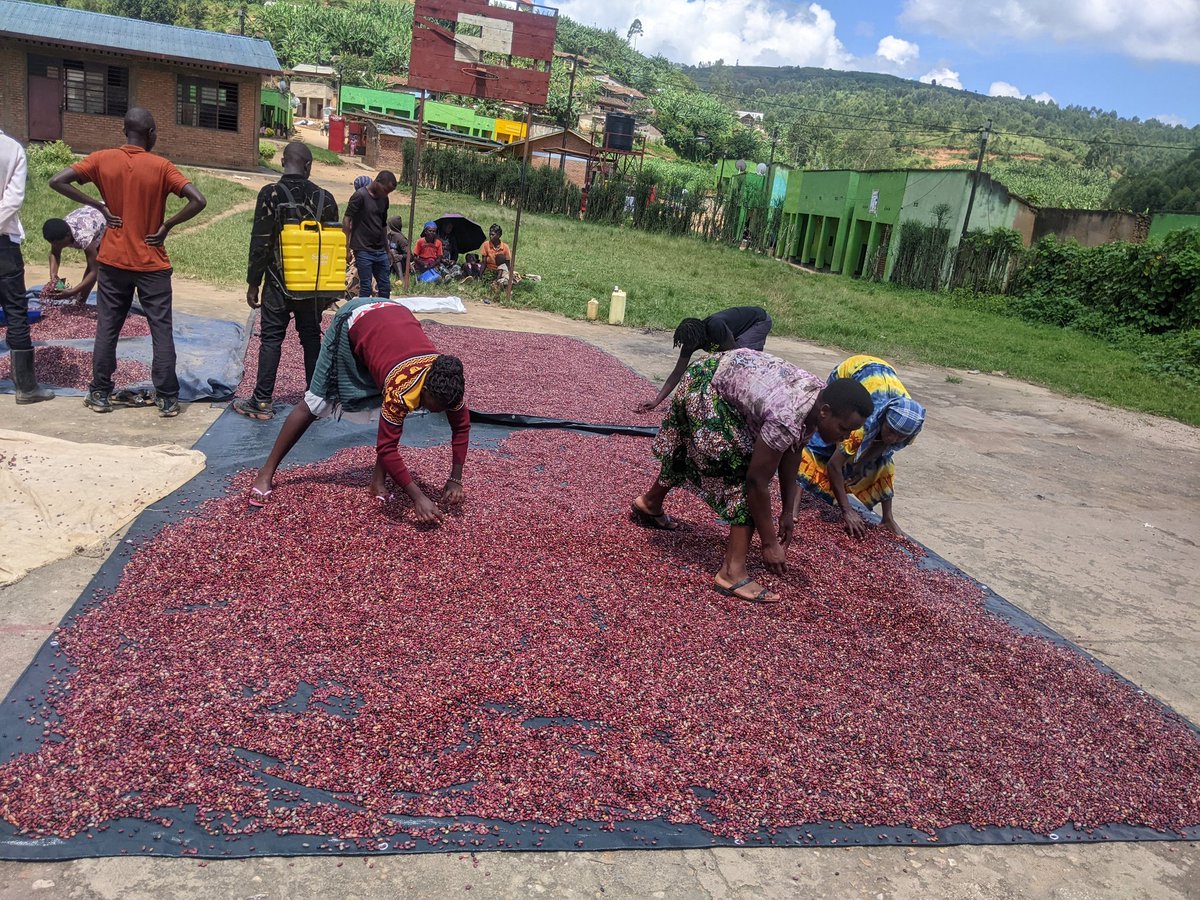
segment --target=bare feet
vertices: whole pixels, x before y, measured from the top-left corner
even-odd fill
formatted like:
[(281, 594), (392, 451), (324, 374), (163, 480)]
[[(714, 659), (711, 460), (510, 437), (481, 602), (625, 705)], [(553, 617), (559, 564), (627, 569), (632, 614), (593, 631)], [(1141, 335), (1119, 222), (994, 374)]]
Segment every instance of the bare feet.
[(881, 521), (881, 526), (900, 538), (908, 538), (904, 531), (900, 528), (894, 519), (885, 519)]

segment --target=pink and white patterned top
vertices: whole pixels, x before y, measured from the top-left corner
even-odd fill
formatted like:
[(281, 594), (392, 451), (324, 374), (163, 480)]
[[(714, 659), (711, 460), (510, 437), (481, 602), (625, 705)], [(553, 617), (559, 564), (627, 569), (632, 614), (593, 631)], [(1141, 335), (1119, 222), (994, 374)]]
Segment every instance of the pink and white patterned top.
[(73, 240), (71, 247), (80, 250), (97, 249), (107, 227), (107, 222), (103, 214), (96, 208), (89, 206), (83, 206), (67, 214), (64, 219), (71, 231)]
[(737, 349), (722, 354), (711, 384), (719, 396), (734, 406), (744, 417), (750, 432), (776, 451), (787, 452), (802, 449), (814, 431), (805, 429), (804, 422), (825, 384), (820, 378), (773, 355), (747, 349)]

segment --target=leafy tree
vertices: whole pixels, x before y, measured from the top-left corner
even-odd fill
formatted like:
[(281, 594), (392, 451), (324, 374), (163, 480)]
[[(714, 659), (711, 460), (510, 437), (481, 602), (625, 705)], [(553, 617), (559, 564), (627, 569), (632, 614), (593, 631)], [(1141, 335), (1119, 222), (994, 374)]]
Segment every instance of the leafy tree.
[(687, 160), (697, 160), (725, 151), (733, 134), (734, 119), (729, 108), (718, 99), (697, 91), (680, 90), (672, 88), (661, 91), (654, 97), (655, 123), (664, 135), (664, 142)]
[(1117, 208), (1126, 208), (1136, 210), (1190, 212), (1200, 212), (1200, 202), (1197, 198), (1197, 187), (1200, 183), (1200, 148), (1174, 164), (1159, 170), (1125, 177), (1116, 184), (1109, 197), (1110, 205)]
[(167, 24), (174, 24), (180, 7), (177, 0), (108, 0), (108, 12), (117, 15), (153, 22)]
[(636, 49), (636, 38), (644, 34), (643, 26), (640, 18), (635, 18), (629, 27), (626, 37), (626, 40)]
[(725, 146), (724, 155), (731, 158), (739, 158), (754, 162), (765, 160), (762, 143), (759, 135), (755, 130), (739, 125), (731, 134)]
[(592, 106), (599, 95), (599, 86), (584, 64), (578, 64), (575, 80), (573, 95), (571, 91), (571, 62), (556, 58), (552, 63), (550, 84), (544, 113), (552, 117), (559, 126), (574, 128), (580, 113)]
[(412, 5), (386, 0), (359, 0), (351, 6), (332, 6), (311, 0), (281, 1), (257, 8), (246, 30), (271, 41), (283, 64), (290, 67), (301, 63), (334, 65), (341, 73), (341, 80), (346, 83), (361, 83), (364, 78), (371, 75), (384, 76), (406, 71), (412, 31)]

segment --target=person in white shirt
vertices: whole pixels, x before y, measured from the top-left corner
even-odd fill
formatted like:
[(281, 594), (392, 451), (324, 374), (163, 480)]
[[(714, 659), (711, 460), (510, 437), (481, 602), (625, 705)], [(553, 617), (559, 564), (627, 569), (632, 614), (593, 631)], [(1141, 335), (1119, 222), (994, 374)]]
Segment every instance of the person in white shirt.
[(6, 341), (10, 352), (12, 379), (15, 385), (17, 404), (27, 404), (52, 399), (55, 395), (37, 384), (34, 369), (33, 350), (28, 323), (28, 301), (24, 277), (24, 266), (21, 249), (24, 233), (19, 214), (24, 199), (27, 174), (27, 163), (24, 149), (17, 141), (0, 131), (0, 299), (6, 319)]

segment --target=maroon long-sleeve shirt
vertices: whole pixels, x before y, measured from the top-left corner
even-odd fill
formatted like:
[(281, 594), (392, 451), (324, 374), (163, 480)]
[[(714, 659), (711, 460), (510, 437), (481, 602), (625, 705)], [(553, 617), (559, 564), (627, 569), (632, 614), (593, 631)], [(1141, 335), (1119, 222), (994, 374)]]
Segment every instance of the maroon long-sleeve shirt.
[[(398, 446), (405, 417), (420, 406), (420, 395), (430, 367), (439, 353), (410, 311), (399, 303), (387, 302), (363, 311), (356, 316), (350, 329), (349, 338), (352, 352), (367, 368), (383, 396), (377, 439), (377, 455), (385, 470), (402, 489), (413, 480), (399, 452)], [(452, 456), (454, 465), (465, 464), (469, 439), (469, 413), (465, 400), (446, 412), (452, 431)]]

